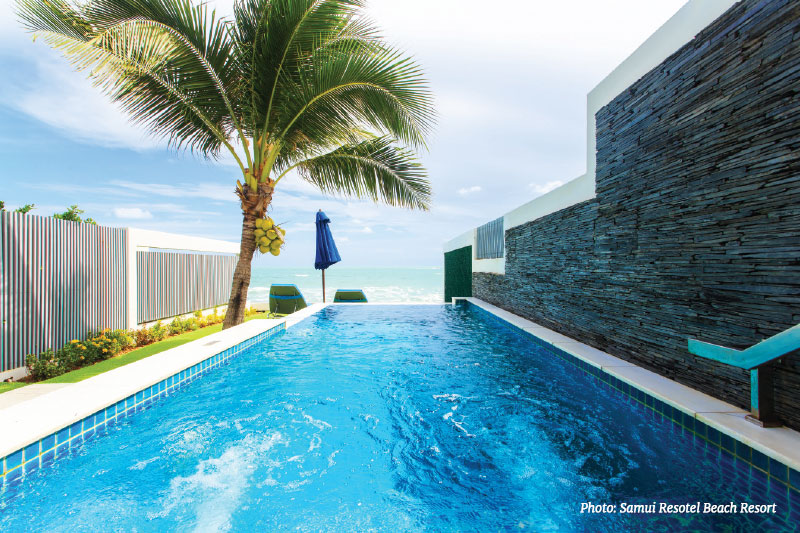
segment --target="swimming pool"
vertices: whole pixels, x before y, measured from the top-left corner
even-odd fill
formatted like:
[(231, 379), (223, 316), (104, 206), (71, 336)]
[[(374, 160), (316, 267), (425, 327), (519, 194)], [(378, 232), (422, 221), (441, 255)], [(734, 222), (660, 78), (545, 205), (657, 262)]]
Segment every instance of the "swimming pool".
[(742, 502), (772, 504), (762, 480), (739, 470), (734, 461), (636, 404), (532, 341), (530, 337), (491, 318), (473, 306), (350, 306), (329, 307), (284, 332), (247, 350), (209, 374), (71, 449), (70, 455), (34, 473), (0, 497), (0, 531), (74, 531), (108, 529), (127, 531), (204, 530), (491, 530), (516, 528), (570, 530), (620, 530), (634, 526), (652, 530), (787, 529), (791, 522), (782, 501), (776, 514), (581, 514), (581, 504), (715, 503)]

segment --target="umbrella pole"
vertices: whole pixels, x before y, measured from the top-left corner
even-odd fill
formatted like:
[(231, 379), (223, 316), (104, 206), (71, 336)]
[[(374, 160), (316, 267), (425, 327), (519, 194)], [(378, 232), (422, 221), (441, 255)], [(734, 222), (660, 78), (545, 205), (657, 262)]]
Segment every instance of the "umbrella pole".
[(325, 269), (322, 269), (322, 284), (323, 300), (323, 304), (325, 301)]

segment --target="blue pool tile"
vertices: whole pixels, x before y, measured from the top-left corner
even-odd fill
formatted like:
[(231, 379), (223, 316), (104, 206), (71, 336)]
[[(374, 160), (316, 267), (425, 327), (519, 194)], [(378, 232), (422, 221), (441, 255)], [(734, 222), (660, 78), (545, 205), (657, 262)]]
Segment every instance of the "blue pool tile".
[(695, 420), (695, 433), (699, 436), (703, 438), (707, 438), (707, 433), (708, 427), (706, 424), (699, 420)]
[(105, 409), (105, 418), (106, 420), (113, 419), (116, 415), (116, 404), (110, 406)]
[(791, 486), (799, 490), (800, 490), (800, 471), (793, 469), (789, 469), (789, 481)]
[[(800, 491), (794, 487), (789, 487), (789, 504), (791, 509), (799, 514), (800, 514)], [(797, 522), (800, 523), (800, 521)]]
[(56, 450), (56, 457), (60, 458), (67, 455), (69, 451), (69, 444), (67, 443), (63, 443), (65, 444), (61, 444), (57, 445)]
[(773, 458), (769, 458), (769, 472), (770, 476), (780, 481), (784, 484), (788, 484), (788, 467), (780, 462)]
[(9, 484), (17, 480), (21, 479), (22, 473), (22, 467), (17, 467), (12, 470), (8, 470), (5, 476), (5, 483)]
[(735, 456), (733, 452), (733, 451), (721, 447), (719, 449), (721, 453), (721, 457), (732, 462), (734, 460)]
[(66, 427), (58, 432), (56, 438), (56, 440), (57, 444), (61, 444), (67, 442), (69, 439), (70, 432), (70, 428)]
[(42, 454), (41, 458), (41, 462), (42, 466), (50, 465), (55, 459), (55, 448), (48, 450)]
[(137, 404), (144, 400), (144, 391), (140, 391), (135, 394), (135, 403)]
[(51, 449), (55, 447), (56, 441), (56, 434), (54, 433), (42, 439), (41, 444), (41, 452), (43, 452)]
[(782, 509), (787, 509), (789, 506), (788, 487), (784, 484), (777, 482), (773, 479), (769, 479), (769, 483), (768, 494), (770, 499), (775, 503)]
[(26, 461), (23, 465), (23, 472), (27, 475), (32, 473), (39, 469), (40, 465), (40, 456), (37, 455), (36, 457), (29, 461)]
[(21, 465), (22, 463), (22, 454), (23, 454), (22, 450), (19, 450), (9, 455), (5, 459), (5, 468), (6, 472), (7, 472)]
[(70, 427), (70, 438), (78, 436), (82, 433), (82, 421), (80, 421), (73, 423)]
[(720, 435), (720, 445), (724, 450), (733, 454), (735, 451), (734, 439), (729, 435), (722, 433)]
[(766, 473), (756, 468), (751, 468), (750, 475), (751, 488), (751, 492), (758, 494), (765, 494), (767, 490), (767, 484), (768, 478)]
[(695, 419), (693, 415), (688, 413), (683, 412), (682, 415), (682, 425), (694, 433), (695, 427)]
[(25, 447), (24, 452), (24, 461), (28, 461), (38, 456), (40, 452), (40, 443), (41, 442), (37, 441)]
[(736, 456), (748, 462), (751, 462), (752, 458), (751, 452), (751, 448), (747, 445), (737, 440), (735, 442)]
[(712, 427), (709, 426), (707, 431), (708, 435), (708, 440), (712, 443), (718, 445), (720, 444), (720, 432), (716, 429)]
[(769, 459), (766, 455), (759, 451), (753, 448), (752, 453), (752, 464), (767, 473), (769, 469)]
[(120, 415), (125, 411), (126, 407), (126, 403), (124, 399), (118, 402), (115, 406), (115, 411), (118, 417)]

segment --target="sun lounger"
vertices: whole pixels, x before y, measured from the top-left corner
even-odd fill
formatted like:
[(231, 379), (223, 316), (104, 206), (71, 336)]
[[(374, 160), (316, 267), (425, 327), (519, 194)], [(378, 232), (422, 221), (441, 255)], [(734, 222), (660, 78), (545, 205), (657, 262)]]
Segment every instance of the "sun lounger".
[(270, 288), (269, 303), (270, 312), (283, 315), (292, 313), (308, 306), (302, 294), (295, 284), (272, 284)]
[(359, 289), (353, 290), (337, 290), (334, 297), (334, 302), (345, 303), (366, 303), (367, 299), (363, 291)]

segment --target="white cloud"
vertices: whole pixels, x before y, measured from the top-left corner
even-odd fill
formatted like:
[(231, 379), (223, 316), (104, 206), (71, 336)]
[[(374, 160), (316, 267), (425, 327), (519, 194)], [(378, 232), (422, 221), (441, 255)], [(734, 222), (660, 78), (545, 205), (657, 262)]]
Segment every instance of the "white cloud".
[(72, 139), (104, 147), (120, 147), (143, 150), (166, 146), (165, 142), (150, 137), (145, 129), (130, 123), (126, 115), (106, 98), (80, 73), (74, 71), (67, 61), (48, 48), (44, 42), (38, 41), (32, 50), (28, 49), (30, 43), (20, 43), (23, 48), (21, 56), (28, 60), (34, 72), (31, 77), (10, 77), (0, 87), (0, 97), (10, 106), (62, 132)]
[[(204, 198), (217, 201), (228, 202), (236, 202), (237, 199), (234, 193), (234, 185), (230, 185), (207, 183), (199, 183), (195, 184), (187, 183), (170, 184), (158, 183), (142, 183), (127, 181), (114, 181), (112, 184), (122, 188), (138, 192), (174, 198)], [(230, 182), (233, 183), (232, 177)]]
[(462, 188), (458, 190), (458, 194), (463, 196), (479, 192), (483, 189), (479, 186), (472, 186), (467, 188)]
[(532, 183), (529, 185), (531, 190), (538, 196), (543, 195), (559, 187), (565, 183), (564, 181), (560, 180), (552, 180), (554, 181), (549, 181), (543, 184)]
[(152, 213), (148, 210), (136, 207), (128, 208), (120, 207), (113, 210), (114, 215), (118, 218), (123, 219), (139, 219), (137, 220), (152, 219)]

